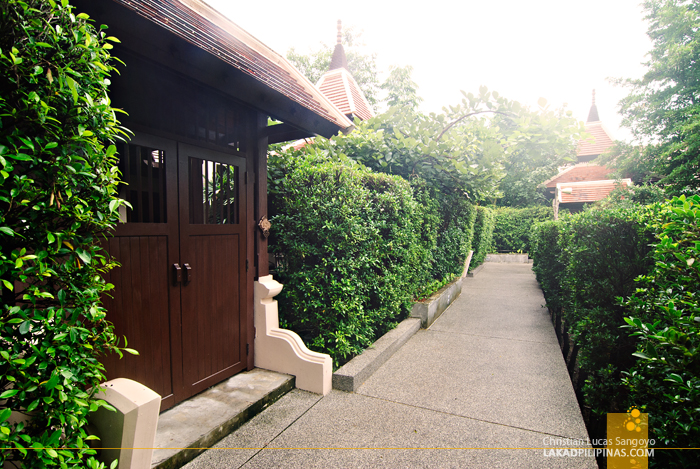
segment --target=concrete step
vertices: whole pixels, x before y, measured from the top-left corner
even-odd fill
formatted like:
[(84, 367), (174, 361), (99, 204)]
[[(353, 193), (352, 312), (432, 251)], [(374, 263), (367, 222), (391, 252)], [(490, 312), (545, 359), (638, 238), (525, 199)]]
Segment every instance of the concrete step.
[(159, 418), (151, 469), (173, 469), (181, 467), (221, 439), (238, 428), (295, 387), (295, 377), (262, 369), (254, 369), (248, 372), (241, 373), (185, 401), (162, 413)]

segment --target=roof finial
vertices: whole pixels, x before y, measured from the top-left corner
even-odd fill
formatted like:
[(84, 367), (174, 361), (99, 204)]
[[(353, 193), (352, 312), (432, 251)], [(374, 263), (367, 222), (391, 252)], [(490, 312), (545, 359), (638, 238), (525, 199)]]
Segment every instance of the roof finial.
[(600, 121), (596, 104), (595, 103), (595, 89), (593, 89), (592, 96), (592, 104), (589, 113), (588, 117), (587, 122), (595, 122)]
[(340, 18), (337, 24), (338, 31), (337, 36), (337, 43), (334, 49), (330, 65), (329, 70), (333, 70), (337, 69), (342, 68), (348, 69), (347, 59), (345, 54), (344, 49), (341, 43), (342, 35), (342, 26)]

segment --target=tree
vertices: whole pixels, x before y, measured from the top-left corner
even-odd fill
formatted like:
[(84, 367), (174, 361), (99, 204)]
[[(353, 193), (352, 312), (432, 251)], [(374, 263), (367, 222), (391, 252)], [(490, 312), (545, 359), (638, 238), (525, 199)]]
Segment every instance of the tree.
[(670, 193), (679, 193), (685, 190), (697, 191), (700, 187), (700, 84), (700, 5), (697, 1), (672, 0), (647, 0), (643, 4), (649, 24), (648, 35), (653, 43), (645, 75), (640, 79), (619, 79), (615, 82), (630, 88), (630, 94), (620, 102), (623, 125), (632, 130), (636, 146), (620, 146), (608, 160), (624, 171), (631, 170), (646, 177), (657, 175)]
[[(542, 97), (539, 102), (540, 110), (533, 116), (545, 135), (553, 136), (548, 145), (540, 142), (525, 141), (507, 155), (504, 164), (505, 175), (500, 184), (501, 197), (495, 203), (500, 206), (522, 207), (545, 204), (547, 201), (542, 183), (558, 173), (558, 168), (564, 164), (576, 161), (576, 147), (571, 143), (575, 131), (581, 131), (581, 127), (572, 116), (572, 112), (563, 108), (551, 110)], [(562, 134), (562, 129), (566, 129), (569, 134)]]
[[(364, 44), (360, 40), (362, 33), (356, 33), (353, 27), (342, 29), (343, 42), (347, 58), (349, 71), (364, 93), (370, 105), (375, 108), (379, 101), (378, 97), (380, 88), (376, 60), (376, 54), (363, 54), (360, 49)], [(322, 75), (328, 71), (330, 65), (334, 47), (322, 42), (320, 49), (306, 54), (299, 53), (293, 48), (288, 50), (286, 57), (296, 68), (314, 84), (318, 82)]]
[(93, 27), (85, 14), (75, 14), (67, 0), (5, 0), (0, 3), (0, 282), (0, 403), (0, 462), (25, 468), (62, 467), (99, 467), (87, 442), (87, 415), (102, 406), (110, 407), (95, 394), (105, 377), (98, 356), (119, 350), (113, 328), (100, 301), (100, 295), (112, 288), (101, 277), (113, 264), (99, 248), (103, 235), (118, 222), (117, 175), (114, 140), (124, 134), (107, 95), (110, 72), (114, 70), (109, 52), (111, 39), (102, 28)]
[(563, 111), (551, 111), (544, 107), (533, 111), (482, 86), (477, 94), (465, 93), (461, 103), (444, 108), (442, 113), (426, 115), (405, 111), (395, 107), (383, 114), (358, 124), (352, 134), (335, 136), (327, 143), (317, 137), (318, 145), (323, 146), (331, 153), (344, 154), (377, 171), (399, 175), (410, 181), (415, 175), (423, 178), (435, 189), (446, 194), (460, 193), (475, 202), (487, 203), (502, 196), (499, 185), (506, 174), (504, 170), (510, 156), (528, 154), (534, 159), (545, 159), (552, 155), (570, 155), (584, 127)]
[(413, 67), (409, 65), (404, 67), (392, 66), (388, 77), (379, 87), (388, 94), (384, 100), (388, 107), (396, 106), (406, 107), (412, 111), (416, 111), (417, 106), (424, 100), (416, 94), (418, 86), (411, 78)]

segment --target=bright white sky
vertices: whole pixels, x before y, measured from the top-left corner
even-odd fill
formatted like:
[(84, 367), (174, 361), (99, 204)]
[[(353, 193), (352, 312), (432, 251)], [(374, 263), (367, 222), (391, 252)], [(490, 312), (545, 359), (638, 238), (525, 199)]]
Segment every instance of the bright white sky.
[(484, 85), (506, 97), (534, 107), (539, 97), (545, 97), (551, 106), (559, 107), (566, 103), (576, 118), (586, 121), (591, 103), (591, 91), (596, 89), (596, 102), (601, 120), (616, 139), (629, 139), (629, 131), (619, 128), (618, 101), (627, 94), (627, 90), (608, 84), (607, 77), (640, 78), (645, 70), (644, 63), (651, 44), (646, 35), (647, 26), (638, 0), (589, 0), (582, 2), (567, 0), (432, 0), (428, 1), (342, 0), (266, 0), (259, 2), (236, 0), (204, 0), (282, 56), (292, 47), (302, 53), (318, 50), (320, 43), (335, 44), (337, 20), (363, 31), (362, 39), (369, 53), (376, 53), (379, 70), (386, 73), (391, 65), (413, 65), (413, 77), (424, 100), (421, 107), (426, 112), (438, 111), (444, 106), (457, 104), (462, 98), (460, 90), (477, 93), (480, 85)]

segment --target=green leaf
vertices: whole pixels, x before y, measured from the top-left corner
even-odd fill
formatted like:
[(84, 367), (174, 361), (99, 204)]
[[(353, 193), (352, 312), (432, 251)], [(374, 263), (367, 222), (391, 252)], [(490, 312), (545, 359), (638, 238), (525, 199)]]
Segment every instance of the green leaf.
[(48, 381), (44, 385), (47, 390), (51, 390), (55, 388), (58, 384), (60, 379), (58, 374), (54, 373)]
[(30, 156), (23, 153), (11, 154), (7, 154), (8, 157), (16, 160), (23, 161), (31, 161), (33, 158)]
[(19, 328), (19, 332), (24, 335), (25, 334), (27, 334), (31, 329), (31, 322), (27, 320), (21, 324)]
[(90, 264), (91, 260), (91, 258), (90, 254), (86, 251), (82, 249), (79, 248), (75, 250), (75, 251), (83, 262), (86, 264)]
[(15, 389), (11, 389), (6, 391), (1, 394), (0, 395), (0, 399), (6, 399), (11, 397), (14, 396), (19, 393), (19, 390)]
[[(73, 98), (73, 103), (77, 105), (78, 99), (77, 84), (73, 78), (67, 75), (66, 74), (65, 79), (67, 85), (71, 91)], [(82, 132), (79, 132), (78, 135), (82, 135)]]
[(12, 413), (12, 409), (8, 407), (0, 411), (0, 423), (4, 422), (5, 421), (9, 418)]
[(13, 291), (14, 289), (14, 288), (13, 284), (8, 281), (4, 279), (1, 279), (3, 283), (3, 284), (8, 290)]
[(110, 212), (113, 212), (118, 209), (120, 202), (118, 199), (112, 199), (109, 204), (109, 208)]
[(673, 373), (669, 375), (665, 380), (666, 381), (677, 382), (675, 383), (683, 384), (683, 379), (680, 375)]
[(11, 228), (7, 227), (0, 227), (0, 232), (4, 233), (10, 236), (14, 236), (15, 233)]

